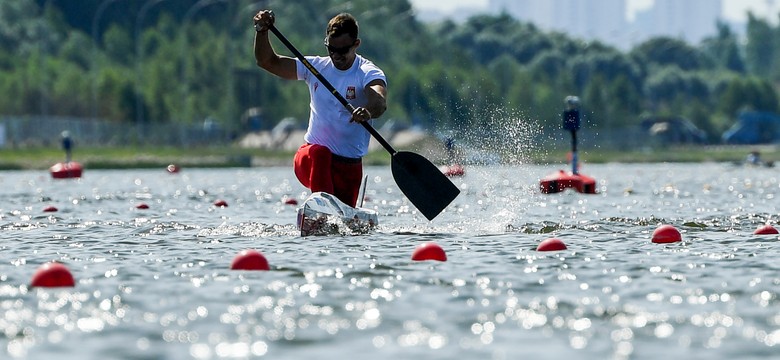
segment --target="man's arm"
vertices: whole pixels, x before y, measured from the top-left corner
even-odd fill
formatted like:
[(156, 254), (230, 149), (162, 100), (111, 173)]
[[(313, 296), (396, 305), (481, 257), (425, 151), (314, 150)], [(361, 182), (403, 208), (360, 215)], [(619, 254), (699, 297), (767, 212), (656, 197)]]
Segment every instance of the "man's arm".
[(257, 13), (253, 19), (258, 30), (255, 35), (254, 44), (254, 55), (258, 66), (273, 74), (285, 79), (293, 80), (297, 80), (297, 68), (295, 60), (289, 57), (279, 55), (275, 52), (270, 43), (268, 33), (268, 27), (274, 24), (274, 14), (269, 10), (265, 10)]
[(378, 118), (385, 112), (387, 107), (386, 100), (387, 93), (386, 90), (386, 85), (384, 81), (379, 79), (376, 79), (367, 84), (365, 90), (368, 102), (367, 103), (366, 108), (370, 113), (372, 118)]
[(367, 97), (367, 103), (365, 107), (358, 107), (353, 110), (351, 122), (363, 122), (371, 119), (380, 117), (386, 111), (386, 92), (385, 81), (377, 79), (368, 83), (364, 89)]

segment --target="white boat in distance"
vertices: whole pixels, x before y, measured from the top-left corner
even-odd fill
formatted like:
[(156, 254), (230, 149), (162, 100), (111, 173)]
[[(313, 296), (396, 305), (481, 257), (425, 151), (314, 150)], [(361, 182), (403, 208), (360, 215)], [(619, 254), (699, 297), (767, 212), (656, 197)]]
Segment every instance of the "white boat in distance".
[(344, 232), (344, 227), (355, 233), (365, 233), (378, 225), (378, 215), (376, 211), (360, 207), (354, 208), (344, 203), (331, 194), (323, 192), (315, 192), (310, 195), (298, 209), (297, 218), (297, 226), (303, 236), (339, 234)]

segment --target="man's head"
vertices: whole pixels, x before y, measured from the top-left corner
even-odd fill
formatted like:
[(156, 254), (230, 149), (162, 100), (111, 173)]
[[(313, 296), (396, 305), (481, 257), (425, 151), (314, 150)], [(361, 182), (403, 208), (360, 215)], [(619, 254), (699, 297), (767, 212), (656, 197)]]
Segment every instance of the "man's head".
[(352, 64), (356, 55), (355, 51), (360, 43), (360, 39), (358, 38), (359, 28), (357, 21), (353, 16), (347, 13), (341, 13), (332, 18), (329, 22), (326, 31), (325, 43), (330, 57), (336, 67), (341, 70), (347, 70)]

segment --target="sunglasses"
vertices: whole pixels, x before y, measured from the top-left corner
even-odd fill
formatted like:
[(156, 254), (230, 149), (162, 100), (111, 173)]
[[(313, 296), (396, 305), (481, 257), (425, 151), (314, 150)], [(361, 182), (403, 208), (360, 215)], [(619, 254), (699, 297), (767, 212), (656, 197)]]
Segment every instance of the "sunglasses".
[(348, 53), (354, 45), (355, 45), (356, 41), (353, 41), (353, 43), (347, 46), (341, 47), (337, 47), (329, 45), (326, 38), (324, 43), (329, 53), (333, 53), (341, 55), (344, 55)]

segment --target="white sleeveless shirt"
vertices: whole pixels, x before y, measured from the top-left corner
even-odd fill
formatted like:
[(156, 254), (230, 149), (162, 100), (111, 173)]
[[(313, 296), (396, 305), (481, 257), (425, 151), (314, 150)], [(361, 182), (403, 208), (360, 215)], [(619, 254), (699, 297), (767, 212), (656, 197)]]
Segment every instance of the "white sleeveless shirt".
[[(308, 85), (310, 92), (310, 116), (307, 131), (303, 139), (308, 143), (326, 146), (333, 153), (340, 156), (352, 158), (358, 158), (366, 155), (370, 139), (370, 133), (359, 123), (350, 123), (351, 114), (299, 60), (295, 58), (297, 65), (297, 74), (298, 80), (304, 80)], [(362, 56), (358, 55), (349, 70), (340, 70), (335, 67), (329, 57), (313, 56), (305, 57), (333, 86), (347, 101), (355, 107), (367, 106), (367, 99), (364, 90), (367, 84), (379, 78), (387, 84), (383, 71)]]

